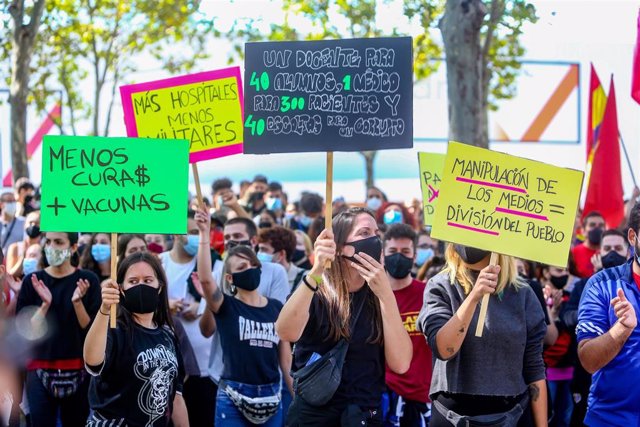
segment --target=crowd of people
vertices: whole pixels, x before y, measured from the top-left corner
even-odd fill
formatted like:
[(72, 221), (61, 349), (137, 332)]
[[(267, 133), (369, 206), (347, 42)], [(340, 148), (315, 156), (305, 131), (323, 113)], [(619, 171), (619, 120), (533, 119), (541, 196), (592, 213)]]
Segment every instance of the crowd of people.
[[(398, 202), (376, 187), (369, 188), (362, 200), (350, 203), (341, 198), (332, 201), (332, 227), (325, 228), (325, 200), (316, 193), (303, 193), (299, 200), (290, 200), (282, 185), (259, 175), (235, 187), (226, 177), (212, 182), (210, 198), (188, 200), (185, 235), (119, 234), (116, 253), (112, 253), (111, 233), (41, 232), (38, 189), (28, 179), (17, 179), (14, 190), (0, 195), (1, 292), (0, 315), (0, 426), (301, 426), (559, 426), (640, 426), (640, 333), (636, 317), (640, 301), (640, 204), (628, 201), (626, 225), (610, 229), (599, 212), (578, 213), (572, 248), (566, 267), (546, 266), (500, 254), (492, 264), (489, 251), (434, 240), (423, 224), (421, 202)], [(482, 337), (475, 337), (481, 299), (491, 294)], [(117, 305), (117, 328), (109, 328), (111, 309)]]

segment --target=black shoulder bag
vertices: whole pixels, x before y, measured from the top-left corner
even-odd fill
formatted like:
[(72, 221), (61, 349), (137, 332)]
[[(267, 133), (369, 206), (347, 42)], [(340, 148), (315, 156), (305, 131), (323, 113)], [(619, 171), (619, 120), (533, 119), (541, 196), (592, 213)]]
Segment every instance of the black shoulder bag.
[[(312, 406), (321, 406), (327, 403), (333, 396), (341, 383), (342, 371), (344, 364), (346, 355), (349, 345), (348, 341), (342, 338), (338, 342), (333, 348), (323, 355), (316, 361), (292, 373), (294, 392)], [(350, 334), (352, 335), (355, 326), (367, 298), (366, 294), (358, 308), (355, 317), (352, 317), (350, 324)]]

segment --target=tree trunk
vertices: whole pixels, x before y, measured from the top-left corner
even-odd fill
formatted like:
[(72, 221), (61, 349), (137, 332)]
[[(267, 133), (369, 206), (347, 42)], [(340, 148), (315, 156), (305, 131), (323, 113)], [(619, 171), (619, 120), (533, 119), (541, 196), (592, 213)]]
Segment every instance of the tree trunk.
[(482, 147), (488, 147), (488, 139), (486, 129), (486, 116), (483, 112), (483, 90), (482, 51), (480, 37), (480, 31), (483, 24), (483, 19), (487, 12), (484, 3), (480, 0), (447, 0), (444, 14), (439, 23), (439, 27), (442, 34), (446, 57), (448, 96), (449, 128), (449, 139)]
[(378, 151), (362, 151), (361, 154), (364, 158), (365, 161), (366, 179), (365, 183), (367, 188), (374, 186), (374, 161)]
[(12, 175), (14, 183), (20, 177), (29, 177), (27, 153), (26, 149), (27, 109), (27, 101), (29, 92), (30, 64), (33, 52), (33, 48), (39, 28), (44, 6), (44, 0), (38, 0), (32, 7), (29, 24), (23, 23), (25, 14), (24, 1), (16, 0), (9, 5), (9, 11), (12, 17), (13, 30), (11, 64), (10, 98)]
[(11, 136), (11, 159), (13, 182), (21, 177), (29, 177), (27, 154), (26, 148), (27, 108), (27, 100), (28, 92), (30, 55), (22, 46), (14, 47), (12, 62), (12, 73), (10, 89)]

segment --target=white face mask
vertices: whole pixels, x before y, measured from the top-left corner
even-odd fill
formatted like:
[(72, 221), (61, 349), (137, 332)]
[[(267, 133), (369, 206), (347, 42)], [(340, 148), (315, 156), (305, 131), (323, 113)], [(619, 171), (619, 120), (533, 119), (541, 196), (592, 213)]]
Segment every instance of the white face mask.
[(368, 208), (374, 211), (376, 211), (381, 207), (383, 203), (381, 199), (376, 197), (372, 197), (367, 199), (366, 204)]
[(13, 216), (15, 215), (17, 207), (16, 202), (5, 202), (4, 205), (3, 211), (8, 215)]

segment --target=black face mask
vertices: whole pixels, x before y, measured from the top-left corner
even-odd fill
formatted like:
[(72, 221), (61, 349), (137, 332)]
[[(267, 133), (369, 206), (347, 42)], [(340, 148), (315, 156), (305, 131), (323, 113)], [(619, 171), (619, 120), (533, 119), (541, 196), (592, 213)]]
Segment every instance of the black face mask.
[(604, 232), (602, 228), (598, 227), (593, 229), (588, 232), (588, 242), (595, 246), (599, 246), (601, 244), (603, 232)]
[[(382, 242), (378, 236), (374, 236), (367, 238), (345, 244), (345, 246), (352, 246), (355, 250), (354, 254), (363, 253), (367, 254), (375, 260), (379, 262), (382, 251)], [(358, 264), (359, 263), (354, 256), (343, 256), (343, 257)]]
[(550, 281), (553, 286), (557, 289), (563, 289), (566, 285), (568, 281), (569, 275), (564, 275), (562, 276), (550, 276)]
[(241, 272), (236, 273), (232, 273), (233, 286), (248, 291), (253, 291), (257, 289), (260, 283), (261, 273), (261, 269), (256, 267), (254, 268), (250, 268)]
[(266, 222), (260, 222), (258, 227), (261, 229), (268, 228), (274, 227), (272, 226), (274, 225), (270, 222)]
[(244, 246), (251, 247), (251, 241), (249, 240), (236, 241), (230, 240), (225, 244), (225, 248), (227, 251), (237, 246)]
[(299, 262), (304, 260), (306, 258), (306, 254), (305, 250), (295, 249), (292, 255), (291, 261), (295, 264)]
[(40, 236), (41, 232), (40, 227), (36, 225), (32, 225), (28, 227), (27, 227), (25, 231), (28, 237), (33, 238)]
[(471, 265), (475, 264), (481, 261), (490, 254), (490, 251), (475, 248), (457, 244), (455, 244), (454, 248), (456, 252), (465, 263)]
[(159, 303), (159, 289), (143, 284), (138, 284), (124, 291), (124, 297), (122, 304), (129, 312), (142, 314), (155, 312)]
[(609, 268), (616, 267), (623, 264), (627, 261), (627, 258), (614, 251), (611, 251), (601, 258), (603, 268)]
[(396, 279), (402, 279), (407, 277), (410, 273), (413, 266), (413, 259), (409, 258), (404, 255), (400, 253), (396, 253), (392, 255), (385, 256), (385, 267), (390, 276)]

